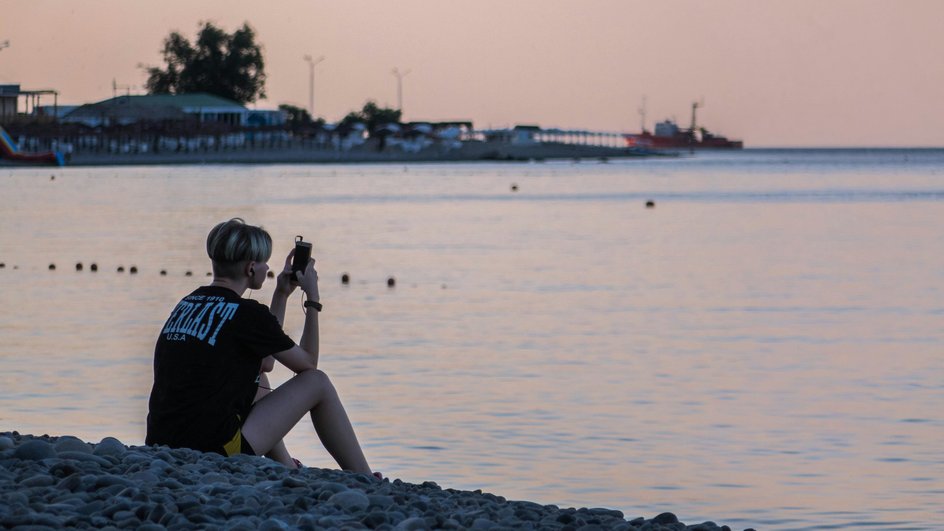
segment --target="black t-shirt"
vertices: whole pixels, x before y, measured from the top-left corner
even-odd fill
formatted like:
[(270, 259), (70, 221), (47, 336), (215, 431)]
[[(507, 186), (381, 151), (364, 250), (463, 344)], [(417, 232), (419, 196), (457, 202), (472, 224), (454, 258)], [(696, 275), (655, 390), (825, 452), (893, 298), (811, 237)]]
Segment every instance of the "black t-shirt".
[(232, 438), (247, 416), (257, 389), (257, 381), (263, 357), (292, 348), (295, 343), (283, 331), (277, 320), (264, 305), (249, 299), (244, 299), (228, 288), (207, 286), (200, 288), (181, 300), (171, 313), (156, 344), (154, 362), (154, 384), (150, 396), (146, 443), (189, 448), (204, 451), (217, 451)]

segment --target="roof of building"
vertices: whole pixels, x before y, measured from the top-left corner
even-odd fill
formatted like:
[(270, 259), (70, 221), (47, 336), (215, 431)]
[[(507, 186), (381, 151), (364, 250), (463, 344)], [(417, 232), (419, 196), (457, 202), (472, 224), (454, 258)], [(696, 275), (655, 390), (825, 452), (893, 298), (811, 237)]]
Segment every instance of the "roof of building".
[(191, 114), (196, 110), (229, 113), (240, 113), (247, 112), (246, 108), (237, 102), (224, 98), (205, 93), (190, 94), (128, 95), (115, 97), (95, 103), (80, 106), (65, 116), (64, 121), (71, 122), (108, 119), (126, 123), (145, 121), (185, 120), (191, 118)]
[(181, 108), (204, 107), (237, 107), (244, 111), (244, 106), (233, 100), (206, 93), (194, 93), (190, 94), (160, 94), (119, 96), (93, 104), (95, 105), (110, 104), (120, 105), (125, 104), (130, 104), (138, 106), (169, 106)]

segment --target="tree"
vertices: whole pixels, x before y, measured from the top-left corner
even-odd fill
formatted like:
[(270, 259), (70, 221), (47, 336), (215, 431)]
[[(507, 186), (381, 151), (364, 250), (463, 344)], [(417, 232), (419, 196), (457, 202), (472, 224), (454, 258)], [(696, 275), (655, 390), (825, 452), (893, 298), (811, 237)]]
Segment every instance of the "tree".
[(384, 124), (399, 123), (401, 115), (401, 111), (389, 108), (380, 108), (374, 101), (370, 100), (366, 102), (361, 111), (353, 111), (348, 113), (341, 121), (341, 126), (349, 126), (357, 121), (366, 124), (368, 130), (372, 135), (377, 127)]
[(255, 31), (246, 23), (232, 34), (227, 33), (210, 22), (205, 22), (198, 33), (196, 41), (192, 43), (178, 32), (173, 32), (164, 40), (163, 55), (166, 68), (146, 67), (148, 78), (146, 86), (150, 94), (177, 94), (205, 92), (237, 101), (244, 104), (265, 97), (264, 85), (266, 78), (261, 46), (255, 42)]
[(287, 122), (290, 127), (294, 129), (303, 126), (307, 126), (312, 124), (312, 117), (306, 109), (296, 106), (288, 104), (281, 104), (277, 107), (287, 115)]
[(361, 118), (367, 125), (369, 131), (374, 131), (378, 125), (393, 124), (399, 123), (401, 116), (401, 111), (389, 108), (381, 108), (373, 101), (367, 101), (360, 113)]

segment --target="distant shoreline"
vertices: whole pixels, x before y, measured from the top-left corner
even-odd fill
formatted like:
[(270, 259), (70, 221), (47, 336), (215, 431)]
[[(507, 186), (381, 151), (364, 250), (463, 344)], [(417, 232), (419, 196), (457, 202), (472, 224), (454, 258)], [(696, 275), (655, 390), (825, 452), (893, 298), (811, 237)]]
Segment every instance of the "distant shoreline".
[[(116, 153), (85, 151), (68, 156), (66, 166), (172, 165), (209, 164), (347, 163), (471, 162), (519, 162), (553, 160), (568, 160), (652, 157), (666, 155), (637, 149), (560, 143), (542, 143), (527, 145), (486, 142), (469, 142), (456, 149), (446, 149), (436, 146), (412, 153), (393, 148), (381, 151), (369, 145), (348, 150), (316, 149), (299, 147), (273, 148), (211, 149), (188, 152), (136, 153)], [(37, 167), (34, 165), (26, 165), (0, 160), (3, 167)]]

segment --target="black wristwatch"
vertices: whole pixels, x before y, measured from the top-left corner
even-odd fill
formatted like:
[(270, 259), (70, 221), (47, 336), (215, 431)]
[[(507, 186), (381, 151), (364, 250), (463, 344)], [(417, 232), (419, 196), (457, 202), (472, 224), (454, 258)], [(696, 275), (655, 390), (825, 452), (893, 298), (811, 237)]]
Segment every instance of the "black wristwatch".
[(319, 302), (311, 300), (306, 300), (304, 303), (304, 307), (307, 308), (314, 308), (316, 311), (321, 312), (323, 308), (323, 305)]

